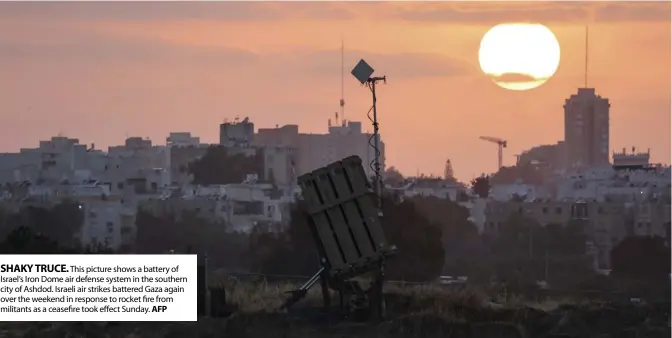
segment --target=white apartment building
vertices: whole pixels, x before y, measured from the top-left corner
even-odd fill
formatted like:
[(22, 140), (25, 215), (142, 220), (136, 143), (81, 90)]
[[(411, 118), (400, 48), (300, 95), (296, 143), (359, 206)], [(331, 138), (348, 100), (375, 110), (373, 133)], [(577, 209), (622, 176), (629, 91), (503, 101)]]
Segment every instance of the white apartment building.
[(117, 194), (111, 194), (109, 188), (103, 185), (96, 185), (94, 186), (76, 186), (72, 187), (72, 197), (80, 203), (84, 216), (84, 220), (81, 232), (79, 237), (81, 245), (85, 246), (89, 245), (93, 246), (100, 245), (112, 249), (117, 250), (126, 244), (130, 244), (135, 233), (135, 224), (136, 208), (124, 202), (121, 196)]
[(272, 176), (276, 185), (285, 188), (296, 184), (297, 174), (298, 170), (296, 164), (298, 156), (298, 150), (294, 148), (281, 146), (267, 146), (262, 149), (265, 157), (264, 162), (265, 177), (270, 178)]
[(20, 153), (6, 153), (0, 154), (0, 184), (25, 181), (35, 181), (39, 175), (40, 169), (40, 154), (36, 152), (26, 153), (28, 152), (22, 152)]
[(279, 231), (285, 228), (289, 221), (289, 207), (295, 200), (294, 195), (288, 194), (281, 194), (273, 195), (272, 184), (251, 183), (203, 186), (187, 185), (182, 188), (180, 198), (166, 198), (150, 200), (143, 203), (143, 207), (157, 213), (169, 211), (179, 212), (188, 210), (197, 212), (199, 216), (212, 221), (222, 223), (228, 230), (249, 233), (255, 226), (266, 225), (269, 230)]
[(388, 189), (395, 190), (401, 192), (402, 196), (407, 197), (421, 196), (426, 197), (435, 197), (443, 199), (449, 199), (452, 201), (457, 201), (459, 192), (465, 190), (466, 188), (454, 182), (438, 178), (416, 177), (407, 178), (406, 184), (402, 187), (392, 188), (394, 187), (388, 187)]
[(95, 246), (99, 245), (116, 250), (133, 238), (124, 238), (135, 233), (135, 209), (125, 206), (120, 196), (111, 194), (108, 187), (104, 185), (99, 185), (83, 184), (85, 185), (30, 186), (25, 197), (35, 202), (47, 202), (51, 205), (58, 203), (64, 199), (70, 199), (79, 203), (83, 218), (83, 223), (76, 237), (81, 246)]
[(225, 146), (247, 146), (252, 144), (254, 133), (254, 124), (246, 117), (240, 122), (236, 119), (232, 122), (225, 122), (220, 125), (220, 130), (219, 134), (220, 138), (219, 144)]
[[(371, 146), (374, 142), (369, 133), (362, 133), (362, 126), (361, 122), (348, 121), (346, 124), (339, 126), (329, 126), (328, 134), (300, 134), (298, 149), (300, 156), (299, 161), (299, 171), (302, 173), (309, 172), (349, 156), (356, 155), (362, 159), (364, 169), (368, 177), (375, 176), (375, 172), (371, 165), (376, 155), (376, 150)], [(380, 141), (379, 150), (380, 172), (381, 176), (385, 169), (385, 147), (384, 142)]]
[(556, 199), (563, 200), (594, 200), (599, 202), (610, 201), (617, 201), (631, 202), (648, 200), (669, 191), (671, 179), (669, 167), (653, 168), (649, 170), (617, 170), (610, 166), (600, 166), (579, 173), (568, 175), (557, 182), (557, 190)]
[(192, 136), (190, 132), (171, 132), (167, 138), (166, 137), (166, 142), (167, 146), (197, 146), (201, 145), (200, 138), (195, 136)]
[(127, 166), (133, 166), (139, 168), (167, 168), (169, 165), (169, 158), (167, 146), (153, 146), (151, 140), (138, 137), (132, 137), (125, 140), (125, 144), (120, 146), (113, 146), (108, 148), (108, 156), (111, 158), (122, 159)]
[(510, 184), (495, 184), (490, 187), (489, 198), (490, 200), (501, 201), (508, 201), (514, 198), (519, 198), (526, 201), (531, 201), (539, 199), (547, 199), (551, 197), (551, 193), (548, 188), (548, 187), (522, 183), (520, 180)]
[(37, 182), (41, 181), (58, 183), (72, 179), (73, 170), (85, 167), (87, 164), (86, 156), (89, 149), (84, 145), (79, 144), (79, 140), (58, 136), (46, 141), (40, 141), (38, 148), (28, 148), (22, 149), (17, 153), (6, 153), (0, 155), (0, 183), (27, 181)]
[[(261, 146), (279, 146), (293, 148), (297, 150), (295, 157), (296, 161), (297, 175), (309, 172), (349, 156), (356, 155), (362, 159), (365, 171), (369, 177), (374, 176), (375, 172), (370, 164), (375, 158), (375, 149), (370, 145), (375, 142), (371, 138), (372, 134), (362, 132), (362, 122), (348, 121), (341, 125), (335, 126), (329, 125), (328, 134), (307, 134), (299, 133), (298, 126), (294, 125), (272, 128), (260, 128), (254, 138), (254, 143)], [(381, 140), (379, 150), (380, 154), (381, 174), (385, 171), (385, 144)]]
[(136, 171), (158, 168), (167, 168), (169, 165), (167, 148), (162, 146), (152, 148), (151, 141), (135, 137), (127, 139), (125, 145), (110, 147), (108, 153), (95, 149), (93, 144), (89, 149), (86, 145), (79, 144), (79, 140), (58, 136), (46, 141), (41, 141), (38, 148), (21, 149), (19, 153), (12, 153), (0, 154), (0, 183), (28, 181), (40, 184), (60, 184), (82, 180), (75, 173), (88, 171), (90, 180), (105, 180), (111, 176), (133, 176)]

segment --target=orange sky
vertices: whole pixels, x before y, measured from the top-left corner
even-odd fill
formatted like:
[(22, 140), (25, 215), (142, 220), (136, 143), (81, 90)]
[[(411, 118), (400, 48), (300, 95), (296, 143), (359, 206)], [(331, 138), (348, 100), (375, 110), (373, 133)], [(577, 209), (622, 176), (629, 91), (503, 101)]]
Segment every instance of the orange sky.
[[(328, 118), (340, 107), (340, 38), (346, 41), (346, 118), (364, 121), (372, 97), (348, 72), (363, 57), (381, 74), (389, 77), (388, 85), (378, 87), (379, 109), (382, 136), (387, 145), (387, 161), (406, 174), (442, 172), (446, 158), (451, 158), (457, 177), (464, 180), (496, 168), (496, 146), (477, 139), (482, 135), (508, 139), (504, 163), (513, 164), (517, 153), (537, 144), (553, 143), (563, 138), (563, 100), (583, 84), (584, 24), (590, 24), (589, 85), (611, 100), (611, 148), (651, 148), (653, 161), (670, 163), (670, 3), (549, 3), (416, 3), (222, 3), (4, 3), (0, 3), (0, 151), (15, 151), (60, 133), (100, 147), (123, 143), (126, 136), (146, 136), (161, 144), (170, 131), (189, 131), (212, 143), (218, 141), (218, 125), (225, 118), (249, 116), (258, 128), (294, 123), (304, 132), (326, 132)], [(478, 49), (481, 37), (494, 24), (513, 21), (530, 21), (545, 24), (556, 34), (561, 46), (561, 63), (555, 76), (540, 88), (524, 92), (507, 91), (497, 86), (478, 69)]]

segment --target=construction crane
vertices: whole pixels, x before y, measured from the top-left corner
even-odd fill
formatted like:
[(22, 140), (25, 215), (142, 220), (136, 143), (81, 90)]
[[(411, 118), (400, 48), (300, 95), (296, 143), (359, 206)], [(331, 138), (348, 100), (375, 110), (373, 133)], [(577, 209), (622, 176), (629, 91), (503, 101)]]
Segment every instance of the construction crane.
[(493, 137), (481, 136), (480, 139), (486, 141), (490, 142), (495, 143), (498, 145), (498, 169), (503, 167), (503, 148), (507, 148), (507, 142), (508, 141)]

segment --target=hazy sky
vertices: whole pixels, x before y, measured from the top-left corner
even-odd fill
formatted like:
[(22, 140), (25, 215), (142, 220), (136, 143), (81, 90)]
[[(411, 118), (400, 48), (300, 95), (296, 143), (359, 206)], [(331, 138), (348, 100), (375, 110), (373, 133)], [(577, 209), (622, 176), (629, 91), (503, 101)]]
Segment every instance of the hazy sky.
[[(584, 56), (584, 24), (590, 24), (589, 85), (611, 100), (611, 148), (651, 148), (653, 161), (670, 163), (670, 3), (517, 3), (281, 3), (140, 3), (13, 3), (1, 2), (0, 7), (0, 151), (15, 151), (21, 147), (35, 147), (38, 141), (61, 133), (100, 148), (123, 143), (126, 136), (144, 136), (162, 144), (170, 131), (190, 131), (209, 143), (218, 141), (218, 124), (226, 118), (250, 116), (257, 128), (299, 123), (302, 132), (325, 133), (328, 121), (339, 108), (341, 84), (340, 40), (345, 39), (345, 107), (347, 119), (365, 121), (372, 96), (348, 73), (360, 57), (366, 59), (380, 75), (387, 75), (390, 81), (378, 91), (381, 132), (387, 147), (387, 164), (397, 166), (404, 174), (441, 173), (446, 159), (451, 158), (458, 179), (496, 170), (496, 146), (477, 139), (481, 136), (501, 137), (510, 141), (505, 153), (505, 164), (515, 163), (514, 155), (536, 144), (551, 144), (563, 138), (563, 102), (583, 84)], [(555, 76), (542, 87), (526, 92), (507, 91), (493, 84), (478, 68), (478, 50), (481, 37), (494, 24), (513, 21), (530, 21), (545, 24), (556, 34), (561, 46), (561, 63)]]

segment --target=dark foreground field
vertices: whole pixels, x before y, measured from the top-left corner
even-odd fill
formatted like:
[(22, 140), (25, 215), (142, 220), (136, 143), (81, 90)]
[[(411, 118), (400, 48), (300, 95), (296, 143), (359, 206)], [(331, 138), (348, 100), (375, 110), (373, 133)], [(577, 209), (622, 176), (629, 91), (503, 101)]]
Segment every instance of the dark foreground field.
[(0, 323), (0, 337), (52, 338), (109, 337), (143, 338), (192, 337), (303, 337), (307, 338), (334, 337), (460, 337), (484, 338), (505, 337), (578, 337), (624, 338), (670, 337), (670, 302), (634, 304), (629, 302), (614, 303), (584, 302), (569, 299), (559, 300), (528, 301), (515, 297), (498, 296), (490, 298), (472, 289), (450, 290), (429, 286), (389, 287), (387, 291), (387, 320), (378, 324), (364, 324), (340, 321), (329, 324), (318, 312), (317, 289), (290, 313), (274, 311), (285, 298), (283, 292), (291, 288), (285, 285), (240, 284), (228, 286), (228, 296), (234, 313), (229, 318), (213, 319), (201, 319), (196, 323)]

